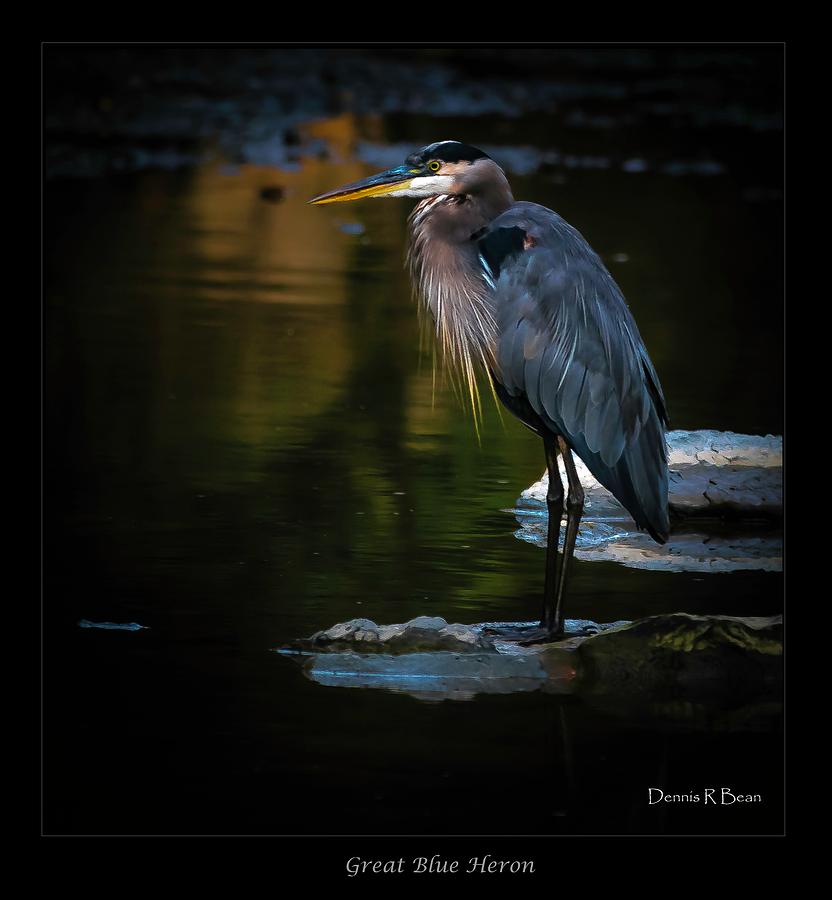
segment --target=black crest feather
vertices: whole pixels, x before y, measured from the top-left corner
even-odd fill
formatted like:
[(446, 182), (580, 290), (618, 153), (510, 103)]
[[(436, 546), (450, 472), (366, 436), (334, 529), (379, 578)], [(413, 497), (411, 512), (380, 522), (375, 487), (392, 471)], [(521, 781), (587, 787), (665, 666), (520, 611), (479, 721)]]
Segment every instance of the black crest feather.
[(470, 162), (480, 159), (491, 159), (488, 155), (481, 150), (468, 144), (455, 141), (440, 141), (422, 148), (409, 156), (406, 161), (408, 165), (419, 165), (432, 159), (436, 159), (451, 163), (463, 161)]

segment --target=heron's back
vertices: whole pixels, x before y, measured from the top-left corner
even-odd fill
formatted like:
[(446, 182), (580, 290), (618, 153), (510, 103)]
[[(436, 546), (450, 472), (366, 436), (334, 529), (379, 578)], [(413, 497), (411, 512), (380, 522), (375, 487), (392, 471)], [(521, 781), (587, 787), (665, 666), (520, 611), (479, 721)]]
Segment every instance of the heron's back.
[(478, 242), (486, 278), (492, 283), (497, 337), (492, 374), (499, 398), (518, 417), (537, 432), (562, 435), (595, 476), (657, 541), (665, 542), (669, 531), (667, 499), (668, 485), (665, 433), (667, 417), (661, 386), (635, 322), (616, 283), (584, 238), (553, 211), (533, 203), (516, 203), (492, 222)]

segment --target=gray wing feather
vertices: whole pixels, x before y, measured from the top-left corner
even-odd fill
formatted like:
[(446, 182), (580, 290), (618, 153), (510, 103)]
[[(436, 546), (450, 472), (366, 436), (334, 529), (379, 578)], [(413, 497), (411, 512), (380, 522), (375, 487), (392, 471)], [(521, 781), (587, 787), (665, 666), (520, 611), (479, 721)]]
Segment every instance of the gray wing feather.
[(657, 540), (665, 540), (669, 529), (667, 506), (666, 409), (659, 381), (632, 316), (617, 285), (581, 235), (552, 211), (533, 204), (518, 203), (491, 223), (489, 234), (503, 228), (522, 228), (531, 246), (502, 259), (494, 291), (498, 337), (494, 377), (510, 398), (523, 398), (535, 413), (543, 427), (562, 435), (595, 475)]

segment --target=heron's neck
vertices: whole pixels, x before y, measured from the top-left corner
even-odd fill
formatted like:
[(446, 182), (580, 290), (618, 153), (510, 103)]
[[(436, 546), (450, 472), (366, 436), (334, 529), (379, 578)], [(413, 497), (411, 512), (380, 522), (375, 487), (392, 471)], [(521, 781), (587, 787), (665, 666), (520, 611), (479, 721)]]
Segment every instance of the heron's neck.
[(423, 305), (431, 314), (444, 359), (469, 393), (473, 404), (476, 393), (475, 369), (477, 362), (488, 368), (493, 366), (496, 330), (491, 289), (485, 280), (479, 260), (477, 242), (471, 237), (513, 202), (509, 190), (508, 197), (501, 197), (497, 203), (484, 203), (453, 195), (426, 198), (414, 210), (410, 218), (410, 243), (408, 259), (414, 283)]

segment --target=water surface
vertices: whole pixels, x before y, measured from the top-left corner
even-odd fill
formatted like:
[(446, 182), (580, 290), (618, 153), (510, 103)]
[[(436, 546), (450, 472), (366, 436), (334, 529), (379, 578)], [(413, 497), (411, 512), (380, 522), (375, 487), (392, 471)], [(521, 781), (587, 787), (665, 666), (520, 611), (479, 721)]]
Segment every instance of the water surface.
[[(544, 553), (513, 536), (517, 523), (507, 511), (544, 468), (537, 438), (487, 403), (480, 431), (434, 369), (403, 271), (407, 200), (312, 208), (307, 198), (379, 168), (348, 156), (341, 161), (306, 158), (291, 170), (215, 159), (185, 169), (49, 181), (47, 194), (46, 413), (47, 443), (46, 830), (77, 833), (575, 833), (779, 831), (782, 811), (780, 718), (777, 706), (748, 714), (738, 725), (722, 707), (628, 712), (535, 693), (434, 704), (387, 692), (315, 686), (271, 649), (357, 615), (387, 624), (426, 614), (462, 622), (533, 619), (539, 612)], [(552, 206), (587, 236), (625, 291), (661, 378), (674, 427), (781, 434), (781, 267), (777, 156), (762, 136), (745, 135), (749, 147), (765, 146), (774, 167), (732, 167), (737, 141), (707, 138), (727, 167), (713, 176), (554, 167), (511, 178), (516, 196)], [(601, 622), (671, 611), (768, 616), (782, 611), (782, 578), (775, 573), (667, 574), (575, 560), (568, 614)], [(724, 785), (766, 796), (756, 810), (648, 808), (647, 787), (662, 784), (680, 791)], [(351, 121), (355, 139), (416, 146), (446, 135), (446, 122), (391, 116), (385, 121)], [(513, 122), (512, 145), (550, 146), (539, 125)], [(468, 141), (494, 144), (495, 130), (476, 118), (466, 124)], [(78, 628), (79, 620), (147, 625), (135, 632)], [(586, 149), (600, 154), (606, 138), (596, 134)], [(282, 188), (276, 204), (260, 194), (273, 185)]]

